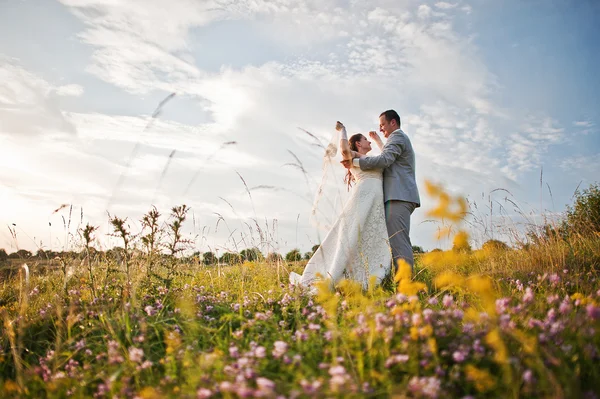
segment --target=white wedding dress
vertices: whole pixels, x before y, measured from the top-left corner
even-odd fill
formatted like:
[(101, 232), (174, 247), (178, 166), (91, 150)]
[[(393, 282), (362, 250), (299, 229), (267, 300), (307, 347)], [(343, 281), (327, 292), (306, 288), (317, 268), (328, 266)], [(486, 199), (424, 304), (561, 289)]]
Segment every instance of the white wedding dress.
[(344, 279), (357, 281), (366, 289), (371, 276), (376, 276), (376, 284), (380, 283), (389, 271), (392, 259), (385, 219), (382, 174), (382, 170), (363, 171), (358, 167), (351, 167), (351, 172), (356, 180), (350, 195), (338, 219), (332, 227), (319, 247), (308, 262), (302, 275), (292, 272), (290, 276), (290, 282), (295, 285), (303, 286), (315, 292), (313, 283), (321, 279), (330, 279), (333, 285)]

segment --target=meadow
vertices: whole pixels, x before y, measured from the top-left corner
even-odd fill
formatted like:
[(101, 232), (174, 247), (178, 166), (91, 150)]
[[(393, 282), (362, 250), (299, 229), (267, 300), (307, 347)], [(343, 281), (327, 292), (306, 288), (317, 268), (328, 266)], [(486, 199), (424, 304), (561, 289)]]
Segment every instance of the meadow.
[[(1, 282), (0, 396), (4, 398), (304, 398), (494, 398), (596, 398), (600, 396), (600, 286), (597, 273), (600, 262), (600, 234), (596, 231), (584, 232), (574, 222), (563, 228), (545, 226), (522, 245), (510, 247), (493, 242), (473, 251), (463, 225), (467, 206), (464, 200), (452, 198), (439, 187), (428, 185), (428, 194), (438, 199), (438, 207), (428, 211), (431, 217), (444, 219), (453, 227), (439, 232), (454, 237), (454, 249), (418, 254), (413, 274), (407, 264), (399, 263), (394, 278), (364, 291), (348, 280), (333, 289), (324, 281), (315, 297), (287, 283), (289, 271), (302, 272), (305, 261), (287, 261), (279, 257), (240, 258), (228, 265), (202, 263), (179, 255), (174, 244), (170, 256), (153, 249), (133, 256), (133, 242), (125, 242), (126, 255), (119, 257), (93, 251), (93, 228), (89, 227), (82, 251), (42, 262), (31, 259), (11, 262), (15, 272)], [(120, 226), (118, 218), (113, 225), (118, 236)]]

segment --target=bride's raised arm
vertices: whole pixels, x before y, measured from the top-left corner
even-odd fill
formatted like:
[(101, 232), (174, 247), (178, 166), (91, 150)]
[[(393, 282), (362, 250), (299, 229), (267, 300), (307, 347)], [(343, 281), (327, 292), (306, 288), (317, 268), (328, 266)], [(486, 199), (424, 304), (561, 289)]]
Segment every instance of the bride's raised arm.
[(370, 138), (376, 143), (380, 150), (383, 150), (383, 146), (384, 146), (383, 142), (379, 136), (375, 131), (370, 131), (369, 134)]
[(340, 149), (342, 156), (344, 160), (351, 160), (359, 154), (351, 150), (347, 136), (346, 130), (344, 126), (341, 122), (337, 121), (336, 126), (336, 130), (340, 131), (341, 133), (340, 145)]

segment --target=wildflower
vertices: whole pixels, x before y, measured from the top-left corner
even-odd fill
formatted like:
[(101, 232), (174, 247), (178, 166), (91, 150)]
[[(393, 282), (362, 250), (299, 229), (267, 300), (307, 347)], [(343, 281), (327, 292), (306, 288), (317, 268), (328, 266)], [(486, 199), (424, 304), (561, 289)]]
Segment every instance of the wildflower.
[(139, 348), (131, 347), (129, 349), (129, 360), (135, 363), (141, 363), (143, 359), (144, 353), (143, 349)]
[(262, 346), (260, 346), (256, 348), (254, 354), (255, 352), (255, 357), (259, 358), (263, 358), (266, 357), (266, 348)]
[(530, 370), (528, 369), (523, 372), (522, 377), (523, 381), (527, 384), (531, 384), (533, 381), (533, 372)]
[(441, 386), (440, 380), (436, 377), (415, 377), (417, 376), (411, 378), (408, 385), (409, 390), (418, 395), (421, 396), (421, 395), (428, 398), (437, 398), (439, 394)]
[(571, 311), (572, 307), (566, 298), (563, 300), (559, 306), (559, 313), (563, 314), (567, 314)]
[(148, 316), (152, 316), (156, 314), (157, 313), (155, 309), (150, 305), (149, 305), (144, 308), (144, 309)]
[(477, 391), (482, 392), (486, 392), (493, 388), (496, 383), (492, 375), (486, 371), (469, 364), (465, 369), (466, 375), (468, 380), (473, 382)]
[(94, 395), (95, 399), (97, 397), (102, 397), (106, 395), (110, 392), (110, 386), (104, 383), (102, 383), (98, 385), (96, 393)]
[(229, 353), (230, 357), (235, 358), (239, 357), (239, 351), (237, 347), (236, 346), (232, 346), (230, 347), (229, 348)]
[(334, 366), (329, 369), (329, 374), (332, 376), (330, 380), (330, 386), (331, 390), (335, 392), (339, 391), (340, 387), (344, 386), (346, 382), (349, 378), (344, 367), (337, 365), (339, 366)]
[(405, 354), (398, 354), (400, 355), (395, 355), (388, 358), (385, 363), (385, 368), (389, 368), (396, 364), (401, 363), (405, 363), (409, 360), (409, 356)]
[(453, 295), (446, 294), (443, 298), (442, 303), (444, 307), (449, 307), (453, 305), (454, 300), (452, 296)]
[(527, 287), (523, 296), (523, 302), (528, 304), (529, 303), (533, 302), (534, 298), (534, 294), (531, 288), (529, 287)]
[(141, 365), (137, 367), (137, 370), (143, 370), (152, 367), (153, 363), (151, 361), (147, 360), (141, 364)]
[(595, 320), (600, 319), (600, 307), (599, 307), (592, 303), (591, 303), (586, 306), (586, 312), (588, 317)]
[(552, 294), (554, 295), (549, 295), (547, 298), (547, 302), (549, 305), (553, 305), (555, 303), (559, 300), (559, 296), (556, 294)]
[(242, 338), (244, 333), (243, 330), (237, 330), (232, 333), (232, 334), (235, 339), (238, 339)]
[(275, 387), (275, 383), (267, 378), (259, 377), (256, 380), (257, 387), (261, 390), (266, 391), (272, 391)]
[(227, 381), (224, 381), (220, 383), (219, 386), (220, 391), (225, 392), (231, 392), (233, 389), (233, 385), (231, 382)]
[(300, 384), (305, 394), (312, 396), (316, 394), (321, 386), (322, 385), (321, 381), (317, 380), (316, 380), (311, 383), (310, 383), (304, 379), (300, 381)]
[(433, 311), (432, 309), (427, 309), (423, 310), (423, 320), (428, 323), (431, 323), (432, 319)]
[(279, 358), (283, 356), (287, 351), (288, 347), (288, 343), (281, 341), (278, 341), (274, 342), (274, 348), (272, 352), (272, 354), (275, 358)]
[(459, 351), (455, 351), (452, 356), (454, 361), (458, 363), (462, 363), (466, 358), (466, 356), (463, 352)]
[(423, 327), (419, 329), (419, 336), (422, 337), (426, 338), (431, 336), (433, 333), (433, 327), (429, 324), (428, 324)]
[(420, 314), (419, 313), (415, 313), (413, 314), (412, 315), (412, 325), (415, 326), (419, 326), (421, 323), (422, 319)]
[(511, 299), (512, 298), (504, 297), (506, 298), (501, 298), (496, 300), (496, 311), (498, 314), (502, 314), (506, 312), (508, 309)]
[(86, 343), (85, 339), (83, 339), (79, 341), (75, 344), (75, 348), (76, 350), (80, 350), (84, 348), (85, 348)]
[(494, 360), (499, 363), (506, 363), (508, 358), (507, 351), (506, 347), (497, 329), (494, 329), (487, 334), (485, 338), (486, 343), (492, 347), (495, 351)]
[(113, 340), (108, 342), (108, 360), (109, 364), (116, 364), (120, 363), (124, 361), (124, 358), (120, 355), (119, 350), (119, 346), (117, 342)]
[(475, 330), (474, 329), (474, 324), (472, 323), (464, 323), (463, 328), (463, 333), (468, 334), (473, 334)]
[(560, 276), (556, 273), (549, 276), (549, 280), (551, 284), (556, 285), (560, 280)]
[(211, 390), (204, 388), (199, 388), (196, 395), (197, 399), (205, 399), (210, 398), (213, 394)]

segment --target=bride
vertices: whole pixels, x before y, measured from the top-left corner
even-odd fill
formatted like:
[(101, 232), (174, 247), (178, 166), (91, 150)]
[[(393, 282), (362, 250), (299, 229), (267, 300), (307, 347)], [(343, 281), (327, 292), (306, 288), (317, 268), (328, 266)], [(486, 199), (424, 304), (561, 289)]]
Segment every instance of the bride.
[[(319, 247), (308, 262), (302, 275), (292, 272), (290, 276), (290, 283), (314, 290), (313, 284), (320, 279), (330, 279), (333, 285), (344, 279), (358, 281), (366, 290), (370, 277), (374, 275), (376, 285), (389, 273), (392, 259), (385, 220), (382, 169), (363, 171), (358, 167), (352, 167), (348, 172), (345, 180), (350, 188), (354, 182), (351, 195), (337, 220)], [(350, 160), (354, 157), (364, 157), (371, 149), (371, 143), (363, 134), (355, 134), (348, 139), (344, 125), (338, 121), (335, 128), (341, 132), (340, 149), (344, 160)], [(384, 146), (377, 132), (370, 132), (370, 136), (377, 144), (380, 149)]]

